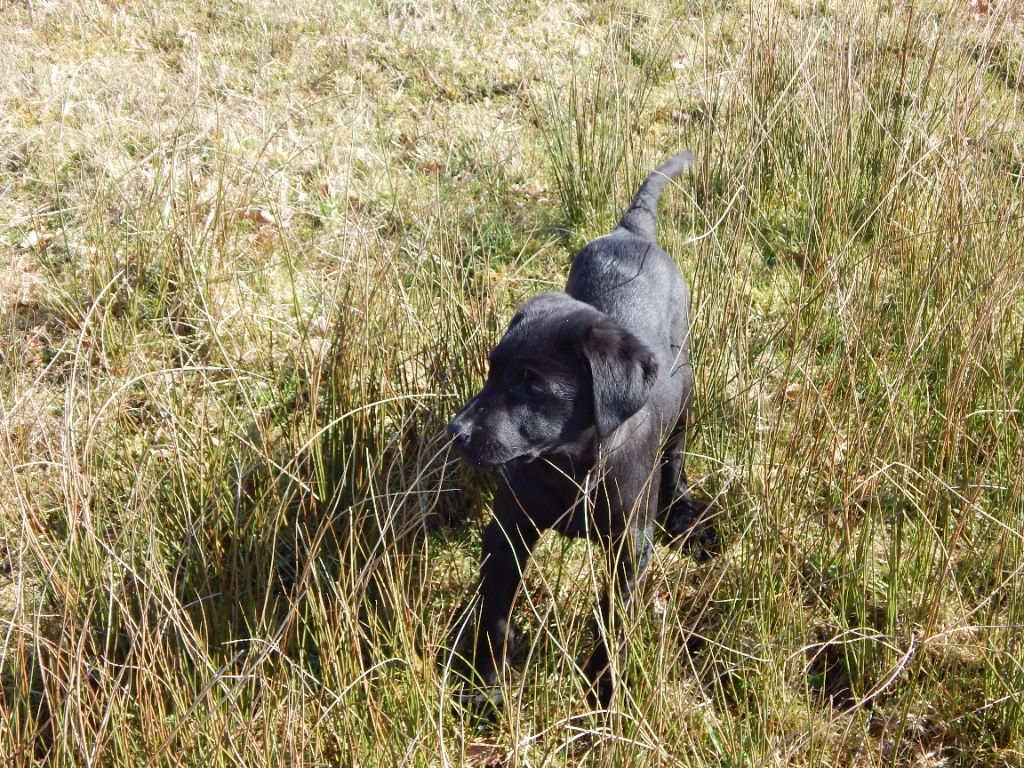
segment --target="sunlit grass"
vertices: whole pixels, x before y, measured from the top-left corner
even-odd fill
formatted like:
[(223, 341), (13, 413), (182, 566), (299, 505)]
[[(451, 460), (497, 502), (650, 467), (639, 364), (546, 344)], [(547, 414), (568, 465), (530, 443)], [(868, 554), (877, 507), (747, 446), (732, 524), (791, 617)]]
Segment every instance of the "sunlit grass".
[[(13, 765), (737, 765), (1019, 766), (1024, 758), (1024, 416), (1024, 154), (1020, 23), (1009, 3), (977, 16), (968, 3), (880, 7), (783, 4), (764, 11), (702, 3), (562, 5), (385, 3), (209, 6), (156, 2), (136, 6), (18, 4), (0, 11), (0, 243), (1, 753)], [(453, 674), (437, 661), (466, 605), (494, 480), (448, 455), (443, 424), (482, 379), (484, 356), (522, 297), (561, 286), (574, 247), (607, 230), (656, 160), (690, 146), (700, 162), (665, 193), (658, 234), (693, 286), (698, 423), (689, 444), (688, 473), (716, 516), (723, 551), (704, 563), (659, 546), (629, 626), (628, 682), (611, 713), (589, 713), (576, 660), (588, 648), (597, 558), (585, 544), (544, 537), (514, 610), (525, 637), (502, 716), (485, 726), (452, 708)]]

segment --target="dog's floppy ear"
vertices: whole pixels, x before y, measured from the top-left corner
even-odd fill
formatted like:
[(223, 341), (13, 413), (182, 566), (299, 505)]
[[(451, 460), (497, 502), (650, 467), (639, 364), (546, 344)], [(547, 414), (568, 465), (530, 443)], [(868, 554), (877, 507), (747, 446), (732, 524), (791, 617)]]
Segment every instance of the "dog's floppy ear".
[(657, 378), (658, 365), (651, 350), (635, 336), (610, 318), (604, 317), (594, 323), (583, 335), (582, 350), (591, 370), (595, 425), (599, 436), (603, 440), (626, 420), (638, 411), (646, 401)]

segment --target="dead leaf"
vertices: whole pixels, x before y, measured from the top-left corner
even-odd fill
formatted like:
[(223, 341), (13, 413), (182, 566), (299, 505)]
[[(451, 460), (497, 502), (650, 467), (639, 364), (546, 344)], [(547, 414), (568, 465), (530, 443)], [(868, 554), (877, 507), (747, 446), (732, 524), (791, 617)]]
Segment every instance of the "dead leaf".
[(808, 265), (807, 253), (803, 251), (790, 251), (786, 254), (788, 257), (798, 268), (803, 269)]
[(36, 230), (32, 230), (28, 234), (25, 239), (19, 246), (24, 250), (30, 250), (41, 251), (45, 249), (47, 243), (53, 238), (53, 234), (49, 232), (40, 232)]
[(465, 754), (466, 760), (466, 765), (484, 768), (505, 768), (505, 751), (499, 746), (483, 742), (472, 742), (466, 746)]
[(272, 225), (276, 224), (276, 220), (272, 213), (267, 209), (255, 206), (249, 206), (241, 210), (239, 217), (261, 225)]
[(833, 446), (832, 463), (834, 467), (841, 464), (847, 453), (847, 445), (845, 441), (839, 441)]
[(668, 616), (669, 605), (671, 597), (667, 591), (660, 591), (655, 596), (652, 607), (654, 614), (660, 617), (664, 618)]

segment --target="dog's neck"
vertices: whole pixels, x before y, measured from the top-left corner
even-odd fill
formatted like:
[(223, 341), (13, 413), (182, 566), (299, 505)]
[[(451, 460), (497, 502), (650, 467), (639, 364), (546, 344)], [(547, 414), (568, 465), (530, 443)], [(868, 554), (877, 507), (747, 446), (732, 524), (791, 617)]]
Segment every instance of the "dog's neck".
[(556, 452), (547, 457), (551, 462), (572, 477), (580, 477), (593, 469), (596, 465), (601, 453), (600, 441), (595, 428), (589, 428), (573, 441), (560, 446)]

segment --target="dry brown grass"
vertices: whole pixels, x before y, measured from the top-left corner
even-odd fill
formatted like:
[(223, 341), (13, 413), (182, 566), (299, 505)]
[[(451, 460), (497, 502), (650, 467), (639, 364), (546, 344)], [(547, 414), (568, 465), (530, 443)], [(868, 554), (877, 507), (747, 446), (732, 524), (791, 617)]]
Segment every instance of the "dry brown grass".
[[(1024, 496), (1024, 228), (1024, 30), (1009, 5), (772, 3), (766, 9), (715, 3), (184, 3), (0, 3), (0, 753), (13, 765), (779, 765), (1020, 766), (1024, 760)], [(660, 237), (693, 283), (700, 422), (691, 446), (690, 470), (719, 517), (725, 549), (705, 564), (659, 549), (633, 620), (629, 687), (610, 715), (587, 713), (574, 657), (587, 641), (593, 562), (586, 546), (546, 538), (516, 608), (528, 640), (503, 716), (485, 728), (451, 708), (452, 677), (434, 662), (473, 578), (477, 528), (489, 505), (490, 480), (449, 459), (442, 424), (480, 379), (484, 354), (522, 296), (560, 285), (574, 246), (605, 230), (653, 159), (692, 145), (702, 162), (665, 200)]]

